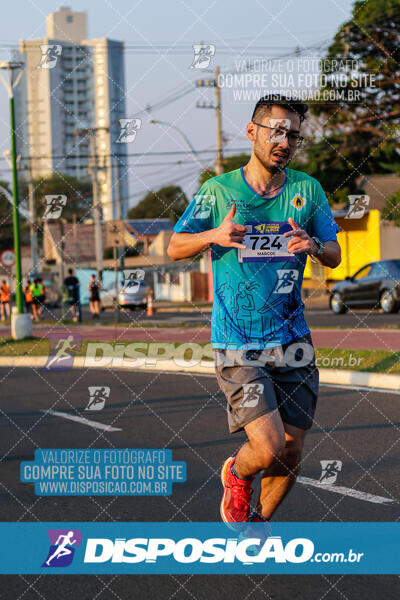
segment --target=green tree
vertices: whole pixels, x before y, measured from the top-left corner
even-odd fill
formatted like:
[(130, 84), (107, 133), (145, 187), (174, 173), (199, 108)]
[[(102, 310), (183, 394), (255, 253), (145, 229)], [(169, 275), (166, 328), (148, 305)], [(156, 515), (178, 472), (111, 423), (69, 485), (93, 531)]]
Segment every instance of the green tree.
[[(320, 91), (343, 90), (345, 97), (329, 102), (311, 104), (310, 111), (319, 118), (322, 135), (319, 140), (305, 148), (307, 163), (307, 172), (317, 176), (324, 188), (334, 201), (346, 201), (348, 193), (358, 193), (356, 180), (364, 174), (399, 172), (398, 152), (398, 129), (400, 121), (400, 84), (399, 71), (400, 49), (400, 0), (370, 0), (355, 2), (351, 19), (340, 27), (328, 51), (323, 64), (324, 85)], [(340, 72), (332, 73), (332, 60), (342, 61)], [(347, 84), (343, 87), (338, 87), (337, 82), (338, 75)], [(360, 98), (355, 101), (354, 96), (356, 91)], [(350, 89), (353, 93), (353, 99), (349, 93)]]
[[(230, 156), (223, 159), (223, 167), (224, 173), (230, 172), (243, 166), (249, 161), (250, 157), (249, 155), (242, 153), (241, 154), (235, 155)], [(211, 178), (216, 176), (215, 170), (209, 168), (204, 170), (200, 173), (199, 180), (200, 187), (206, 181)]]
[[(51, 175), (35, 178), (33, 182), (33, 188), (38, 218), (42, 217), (45, 211), (46, 206), (45, 195), (63, 195), (67, 196), (67, 203), (63, 209), (62, 216), (71, 222), (74, 215), (78, 219), (92, 216), (92, 183), (88, 180), (83, 182), (72, 176), (57, 172)], [(22, 181), (20, 197), (25, 199), (24, 203), (26, 206), (28, 191), (26, 181)]]
[(400, 227), (400, 189), (398, 191), (391, 195), (386, 201), (384, 208), (382, 212), (382, 218), (390, 221), (396, 226)]
[[(0, 188), (0, 219), (3, 224), (7, 222), (12, 223), (12, 205), (7, 198), (3, 191)], [(0, 184), (1, 188), (3, 188), (7, 191), (12, 195), (12, 191), (10, 188), (9, 182), (0, 179)]]
[(180, 186), (171, 185), (163, 187), (156, 192), (152, 191), (146, 194), (142, 200), (128, 211), (128, 219), (155, 218), (169, 218), (175, 224), (186, 208), (188, 203), (186, 196)]
[[(0, 218), (1, 228), (0, 251), (10, 248), (13, 248), (13, 208), (6, 196), (0, 188)], [(12, 192), (10, 188), (10, 184), (6, 181), (0, 180), (0, 186), (6, 190), (12, 195)], [(21, 232), (21, 240), (23, 236)]]

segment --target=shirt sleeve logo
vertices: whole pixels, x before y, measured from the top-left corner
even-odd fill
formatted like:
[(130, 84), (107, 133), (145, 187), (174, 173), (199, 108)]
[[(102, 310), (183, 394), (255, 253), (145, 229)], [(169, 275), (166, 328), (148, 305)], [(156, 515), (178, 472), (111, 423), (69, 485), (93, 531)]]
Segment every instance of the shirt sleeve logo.
[(298, 210), (300, 211), (305, 205), (307, 200), (298, 194), (292, 198), (292, 199), (290, 203), (293, 206)]
[(198, 194), (195, 198), (195, 204), (192, 216), (192, 218), (197, 219), (207, 219), (210, 215), (212, 208), (215, 204), (216, 200), (215, 196), (211, 194)]

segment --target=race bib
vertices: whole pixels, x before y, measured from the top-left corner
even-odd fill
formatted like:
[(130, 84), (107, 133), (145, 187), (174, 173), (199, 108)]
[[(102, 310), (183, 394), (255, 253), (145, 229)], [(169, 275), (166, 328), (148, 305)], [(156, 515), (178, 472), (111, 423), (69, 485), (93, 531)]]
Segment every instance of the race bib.
[(245, 224), (247, 230), (243, 240), (246, 249), (238, 249), (239, 262), (295, 262), (295, 256), (288, 251), (287, 245), (290, 238), (286, 238), (282, 235), (293, 228), (286, 222), (249, 222)]

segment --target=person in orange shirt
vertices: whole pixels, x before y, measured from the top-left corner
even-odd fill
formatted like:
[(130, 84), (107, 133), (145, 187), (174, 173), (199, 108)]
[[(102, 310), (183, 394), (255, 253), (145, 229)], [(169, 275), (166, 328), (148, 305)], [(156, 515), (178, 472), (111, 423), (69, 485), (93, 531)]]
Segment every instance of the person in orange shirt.
[(1, 320), (9, 319), (10, 315), (10, 290), (7, 284), (6, 280), (2, 280), (0, 288), (0, 300)]

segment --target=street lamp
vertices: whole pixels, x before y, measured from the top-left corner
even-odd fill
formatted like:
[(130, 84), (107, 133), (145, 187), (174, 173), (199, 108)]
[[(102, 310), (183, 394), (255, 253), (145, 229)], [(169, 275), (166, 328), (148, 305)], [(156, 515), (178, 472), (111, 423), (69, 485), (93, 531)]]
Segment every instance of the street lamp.
[(162, 125), (175, 129), (183, 139), (187, 147), (189, 148), (190, 152), (197, 163), (198, 163), (202, 170), (204, 169), (204, 165), (200, 160), (196, 151), (187, 137), (180, 128), (175, 125), (171, 123), (165, 122), (164, 121), (151, 119), (148, 123)]
[[(15, 116), (13, 90), (18, 84), (22, 76), (24, 63), (15, 61), (0, 62), (0, 77), (9, 95), (10, 103), (11, 148), (12, 175), (13, 185), (13, 221), (15, 264), (16, 292), (16, 305), (18, 314), (12, 323), (12, 334), (15, 339), (21, 339), (32, 334), (32, 323), (29, 315), (24, 314), (24, 308), (22, 284), (20, 241), (18, 198), (17, 160), (16, 151)], [(3, 75), (1, 70), (8, 72), (8, 81)]]

